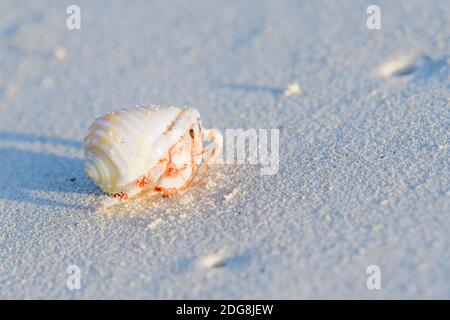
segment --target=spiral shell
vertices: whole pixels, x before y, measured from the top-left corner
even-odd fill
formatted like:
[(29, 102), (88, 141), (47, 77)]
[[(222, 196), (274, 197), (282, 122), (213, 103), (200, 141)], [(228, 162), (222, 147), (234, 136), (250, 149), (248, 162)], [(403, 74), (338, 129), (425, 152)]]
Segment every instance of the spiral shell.
[(214, 144), (207, 157), (208, 150), (203, 150), (203, 140), (204, 134), (214, 139), (221, 134), (214, 130), (203, 131), (200, 120), (200, 113), (194, 108), (159, 107), (151, 106), (128, 108), (109, 113), (95, 120), (90, 127), (84, 141), (84, 148), (86, 163), (85, 169), (86, 173), (103, 191), (125, 199), (145, 189), (150, 189), (156, 193), (167, 190), (175, 191), (183, 188), (194, 174), (198, 173), (199, 166), (203, 163), (212, 162), (218, 151), (219, 144)]

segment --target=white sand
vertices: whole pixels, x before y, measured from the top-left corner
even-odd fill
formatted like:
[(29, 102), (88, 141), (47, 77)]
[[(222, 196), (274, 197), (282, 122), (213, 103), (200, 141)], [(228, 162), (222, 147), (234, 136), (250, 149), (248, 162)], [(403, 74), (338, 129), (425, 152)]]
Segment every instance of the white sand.
[[(450, 255), (449, 251), (450, 171), (450, 7), (448, 1), (375, 1), (381, 6), (382, 30), (373, 31), (366, 29), (366, 8), (373, 1), (198, 1), (158, 2), (136, 1), (127, 6), (125, 1), (80, 1), (83, 23), (79, 31), (67, 31), (65, 24), (68, 1), (2, 1), (0, 10), (0, 298), (450, 298)], [(102, 194), (83, 172), (82, 139), (93, 118), (121, 106), (153, 103), (197, 106), (207, 127), (228, 128), (280, 128), (281, 168), (276, 176), (260, 176), (258, 166), (214, 166), (208, 174), (206, 186), (195, 188), (180, 196), (154, 202), (141, 199), (101, 214), (88, 210)], [(366, 268), (374, 263), (381, 268), (381, 290), (366, 289)], [(81, 269), (81, 290), (66, 289), (66, 268), (73, 263)], [(379, 74), (379, 67), (419, 51), (422, 59), (391, 64), (385, 77)], [(287, 85), (297, 82), (302, 90), (300, 95), (282, 96)]]

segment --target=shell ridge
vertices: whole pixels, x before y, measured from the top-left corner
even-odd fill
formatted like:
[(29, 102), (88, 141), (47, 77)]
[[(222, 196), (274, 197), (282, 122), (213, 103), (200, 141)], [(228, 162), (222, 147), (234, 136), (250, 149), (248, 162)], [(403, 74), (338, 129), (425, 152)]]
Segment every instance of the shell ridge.
[[(117, 185), (125, 185), (134, 181), (144, 174), (143, 170), (148, 171), (148, 168), (154, 166), (164, 152), (155, 155), (155, 148), (153, 147), (154, 143), (147, 148), (142, 148), (135, 143), (133, 147), (137, 146), (136, 151), (129, 155), (134, 161), (138, 158), (143, 160), (139, 163), (133, 163), (133, 165), (128, 167), (128, 173), (125, 175), (120, 175)], [(173, 108), (177, 113), (174, 115), (169, 113), (165, 113), (164, 110), (157, 110), (146, 120), (149, 124), (149, 128), (151, 128), (151, 124), (155, 124), (158, 118), (162, 118), (161, 123), (170, 122), (166, 127), (171, 127), (173, 122), (174, 124), (182, 111), (178, 108)], [(161, 135), (159, 136), (149, 133), (146, 137), (148, 141), (152, 135), (153, 136), (152, 140), (156, 142), (161, 139)], [(127, 113), (127, 119), (132, 119)], [(132, 141), (139, 139), (135, 136)], [(153, 132), (157, 131), (158, 128), (154, 128)]]

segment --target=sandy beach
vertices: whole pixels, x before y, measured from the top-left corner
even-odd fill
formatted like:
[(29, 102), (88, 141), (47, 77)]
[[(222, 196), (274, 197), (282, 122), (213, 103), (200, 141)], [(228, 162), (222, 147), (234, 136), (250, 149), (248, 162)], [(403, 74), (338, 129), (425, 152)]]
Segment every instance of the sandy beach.
[[(0, 1), (0, 299), (351, 299), (450, 299), (450, 3), (446, 1), (206, 1)], [(110, 111), (140, 104), (193, 106), (200, 111), (204, 126), (225, 131), (229, 129), (276, 129), (279, 133), (279, 165), (274, 175), (262, 175), (259, 164), (217, 164), (210, 167), (205, 182), (173, 197), (153, 199), (144, 196), (100, 212), (91, 209), (104, 193), (84, 174), (83, 139), (92, 120)], [(380, 8), (381, 29), (368, 29), (366, 7), (375, 4)], [(67, 28), (68, 6), (76, 4), (80, 9), (80, 29)], [(368, 288), (369, 266), (378, 266), (381, 288)], [(69, 287), (71, 265), (79, 270), (80, 289)]]

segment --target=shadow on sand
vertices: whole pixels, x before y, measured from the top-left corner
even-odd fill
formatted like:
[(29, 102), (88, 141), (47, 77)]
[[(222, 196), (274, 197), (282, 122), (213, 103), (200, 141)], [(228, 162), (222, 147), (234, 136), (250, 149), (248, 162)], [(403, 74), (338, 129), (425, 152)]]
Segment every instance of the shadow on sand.
[[(51, 199), (53, 193), (101, 194), (100, 190), (84, 175), (84, 164), (82, 159), (62, 156), (50, 153), (17, 149), (12, 147), (2, 147), (0, 150), (0, 162), (1, 166), (0, 175), (0, 187), (2, 191), (0, 194), (0, 199), (3, 199), (30, 203), (38, 205), (48, 205), (60, 207), (71, 208), (87, 209), (86, 206), (70, 204), (60, 201)], [(68, 146), (77, 149), (81, 149), (82, 145), (80, 142), (58, 138), (6, 132), (0, 132), (0, 141), (13, 141), (38, 142), (48, 144)], [(45, 194), (46, 199), (39, 196)]]
[(448, 66), (447, 62), (450, 56), (446, 56), (439, 59), (434, 60), (428, 56), (424, 56), (422, 59), (421, 63), (417, 69), (416, 72), (416, 76), (421, 80), (426, 80), (431, 76), (440, 71), (444, 68)]
[(275, 87), (264, 86), (260, 86), (249, 84), (242, 84), (230, 83), (228, 84), (220, 84), (219, 87), (235, 91), (253, 92), (254, 94), (255, 92), (268, 93), (277, 96), (283, 94), (284, 90), (283, 88)]

